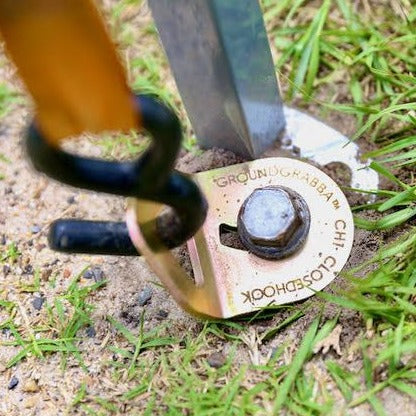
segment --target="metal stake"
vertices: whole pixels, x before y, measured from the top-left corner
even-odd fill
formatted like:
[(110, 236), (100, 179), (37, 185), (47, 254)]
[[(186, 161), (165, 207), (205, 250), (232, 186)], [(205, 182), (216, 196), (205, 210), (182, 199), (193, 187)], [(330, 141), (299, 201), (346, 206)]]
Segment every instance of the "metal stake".
[(285, 120), (274, 68), (260, 7), (257, 0), (149, 0), (149, 4), (179, 90), (200, 145), (205, 148), (219, 147), (231, 150), (245, 157), (256, 158), (274, 143), (285, 126)]

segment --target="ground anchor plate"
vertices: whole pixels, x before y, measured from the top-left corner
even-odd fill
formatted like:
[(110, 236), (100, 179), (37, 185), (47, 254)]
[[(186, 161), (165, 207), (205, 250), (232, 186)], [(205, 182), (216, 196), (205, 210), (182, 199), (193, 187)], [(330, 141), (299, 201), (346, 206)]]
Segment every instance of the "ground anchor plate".
[[(309, 297), (329, 284), (339, 273), (347, 261), (352, 248), (354, 233), (353, 217), (348, 203), (342, 191), (332, 179), (315, 167), (299, 160), (288, 158), (267, 158), (196, 174), (194, 178), (205, 194), (209, 203), (209, 210), (204, 226), (188, 244), (195, 280), (195, 284), (179, 266), (171, 254), (153, 243), (153, 247), (149, 246), (150, 236), (154, 231), (149, 224), (162, 207), (142, 201), (132, 201), (128, 213), (128, 221), (131, 237), (136, 246), (146, 257), (148, 262), (177, 301), (189, 312), (203, 317), (226, 318), (256, 311), (263, 307), (295, 302)], [(280, 260), (264, 260), (247, 251), (222, 245), (220, 237), (221, 226), (236, 227), (238, 212), (242, 203), (254, 189), (272, 185), (280, 185), (292, 189), (301, 195), (308, 205), (311, 216), (310, 232), (302, 248), (291, 256)]]

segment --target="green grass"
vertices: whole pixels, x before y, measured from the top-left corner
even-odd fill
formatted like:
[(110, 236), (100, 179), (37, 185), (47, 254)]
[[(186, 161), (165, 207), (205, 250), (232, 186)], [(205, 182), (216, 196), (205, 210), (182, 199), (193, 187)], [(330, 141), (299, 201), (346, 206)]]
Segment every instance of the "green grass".
[[(277, 67), (283, 83), (287, 83), (286, 98), (301, 103), (317, 105), (326, 111), (333, 110), (356, 116), (357, 129), (351, 140), (366, 138), (376, 146), (363, 156), (377, 159), (370, 166), (390, 183), (389, 189), (369, 190), (376, 198), (376, 202), (354, 207), (356, 226), (370, 231), (389, 230), (405, 225), (416, 216), (416, 190), (413, 174), (405, 181), (396, 176), (399, 168), (415, 166), (416, 124), (415, 120), (416, 100), (416, 57), (414, 48), (416, 36), (411, 28), (416, 9), (407, 2), (400, 2), (404, 16), (393, 15), (392, 9), (374, 6), (370, 13), (354, 13), (351, 1), (321, 2), (308, 24), (298, 24), (294, 17), (305, 12), (307, 7), (303, 1), (277, 3), (264, 0), (265, 16), (273, 20), (285, 16), (282, 26), (277, 23), (272, 25), (272, 38), (280, 52)], [(414, 305), (415, 287), (416, 231), (410, 230), (405, 236), (383, 248), (375, 258), (346, 274), (351, 284), (347, 291), (333, 295), (322, 293), (318, 295), (346, 309), (353, 309), (359, 312), (365, 322), (371, 322), (375, 329), (375, 337), (362, 341), (363, 373), (366, 391), (353, 400), (353, 393), (359, 390), (358, 374), (351, 374), (337, 364), (328, 362), (327, 369), (350, 408), (368, 401), (376, 414), (385, 414), (382, 403), (377, 399), (377, 393), (387, 387), (392, 387), (412, 397), (416, 395), (415, 374), (416, 362), (412, 359), (403, 365), (401, 358), (415, 353), (414, 321), (416, 310)], [(382, 381), (375, 381), (375, 375), (384, 366), (388, 369)], [(376, 219), (369, 219), (364, 213), (371, 211)], [(325, 99), (321, 98), (321, 91), (325, 91)], [(299, 408), (294, 414), (302, 414)], [(368, 267), (374, 271), (367, 273)]]
[[(397, 139), (397, 135), (407, 139), (406, 133), (415, 127), (415, 99), (416, 91), (414, 74), (416, 69), (416, 54), (414, 48), (416, 36), (413, 32), (410, 17), (414, 15), (414, 7), (405, 1), (400, 2), (407, 18), (396, 16), (390, 7), (372, 6), (371, 14), (354, 12), (352, 2), (346, 0), (324, 1), (317, 10), (303, 1), (291, 1), (275, 2), (271, 0), (264, 0), (265, 18), (273, 21), (271, 35), (276, 47), (280, 52), (276, 66), (283, 84), (288, 84), (287, 97), (289, 101), (299, 94), (307, 102), (312, 101), (322, 107), (353, 114), (359, 123), (354, 139), (358, 138), (365, 134), (376, 142), (390, 144), (391, 138)], [(325, 100), (316, 98), (324, 86), (327, 92)], [(302, 16), (308, 13), (314, 17), (308, 22), (304, 23)], [(299, 25), (294, 17), (302, 21)], [(338, 90), (337, 86), (342, 87), (342, 93)], [(392, 120), (400, 122), (392, 124)]]
[(11, 242), (6, 247), (2, 249), (1, 253), (0, 262), (3, 263), (7, 262), (13, 264), (15, 263), (21, 254), (16, 244), (17, 243)]
[(131, 159), (138, 156), (140, 154), (148, 147), (149, 140), (141, 134), (134, 131), (129, 132), (131, 133), (125, 134), (109, 135), (105, 134), (101, 137), (95, 138), (91, 141), (99, 146), (102, 152), (102, 157), (104, 158), (122, 160)]
[[(13, 110), (15, 104), (22, 102), (22, 98), (20, 94), (7, 84), (1, 81), (0, 86), (0, 118), (3, 118)], [(8, 161), (1, 156), (0, 161)]]
[[(0, 164), (11, 164), (11, 162), (7, 157), (0, 153)], [(6, 179), (4, 174), (0, 172), (0, 180)], [(1, 114), (0, 117), (1, 119)], [(9, 106), (8, 108), (10, 108)]]
[(108, 319), (110, 322), (125, 338), (133, 348), (133, 352), (126, 349), (122, 349), (114, 347), (110, 347), (111, 351), (117, 354), (122, 358), (124, 362), (129, 362), (127, 376), (128, 379), (132, 377), (136, 372), (137, 360), (140, 353), (148, 349), (172, 345), (178, 342), (174, 338), (168, 337), (159, 337), (158, 334), (161, 328), (158, 328), (145, 334), (143, 330), (144, 320), (143, 321), (144, 315), (143, 313), (140, 320), (140, 328), (138, 336), (132, 335), (134, 334), (109, 315)]
[(369, 220), (359, 216), (355, 216), (355, 225), (360, 228), (372, 231), (375, 230), (382, 230), (391, 229), (400, 225), (404, 224), (411, 219), (416, 216), (416, 186), (406, 184), (395, 176), (387, 167), (373, 161), (369, 166), (378, 173), (381, 178), (383, 177), (393, 185), (397, 186), (398, 190), (384, 190), (380, 189), (369, 193), (377, 196), (377, 202), (370, 204), (361, 205), (353, 208), (354, 212), (363, 211), (374, 211), (378, 214), (385, 214), (374, 220)]
[[(132, 387), (119, 397), (113, 397), (109, 403), (119, 411), (126, 406), (137, 406), (140, 402), (141, 414), (158, 414), (175, 415), (185, 413), (203, 415), (260, 415), (263, 409), (269, 409), (270, 414), (278, 414), (279, 409), (286, 408), (301, 414), (327, 414), (336, 404), (323, 386), (319, 386), (316, 380), (302, 371), (304, 365), (313, 355), (313, 347), (331, 333), (338, 319), (322, 322), (317, 317), (308, 329), (291, 362), (282, 365), (282, 356), (288, 345), (278, 349), (272, 358), (262, 365), (249, 365), (235, 366), (234, 357), (241, 341), (234, 338), (224, 365), (217, 369), (211, 368), (204, 359), (218, 341), (218, 337), (227, 336), (227, 331), (241, 331), (241, 327), (231, 323), (206, 323), (196, 337), (186, 333), (181, 339), (171, 339), (163, 334), (166, 329), (160, 326), (147, 333), (140, 327), (138, 337), (119, 323), (110, 318), (112, 323), (122, 336), (128, 341), (123, 349), (109, 348), (118, 355), (116, 360), (107, 364), (115, 369), (114, 376), (118, 382), (129, 380)], [(107, 414), (103, 406), (97, 405), (97, 398), (89, 395), (82, 386), (74, 399), (74, 405), (83, 409), (87, 407), (91, 414)], [(352, 375), (338, 366), (336, 370), (339, 382), (358, 391), (359, 385)], [(254, 383), (250, 380), (260, 378), (262, 382)], [(317, 391), (324, 395), (317, 400)], [(138, 354), (137, 344), (142, 346)], [(142, 396), (147, 396), (147, 400), (143, 401)], [(134, 371), (130, 372), (134, 363)]]
[[(26, 313), (22, 305), (15, 302), (0, 302), (0, 308), (5, 309), (8, 314), (8, 319), (0, 324), (0, 329), (9, 330), (15, 339), (11, 341), (0, 342), (0, 345), (19, 348), (17, 354), (6, 363), (6, 367), (10, 368), (31, 355), (42, 358), (49, 353), (60, 353), (62, 357), (62, 368), (64, 369), (70, 356), (74, 357), (82, 368), (86, 370), (81, 353), (77, 346), (79, 331), (91, 323), (90, 315), (95, 306), (86, 302), (86, 298), (93, 292), (105, 285), (105, 281), (101, 281), (88, 286), (79, 286), (79, 280), (82, 273), (75, 277), (63, 294), (55, 297), (52, 304), (46, 304), (47, 318), (42, 325), (35, 327), (30, 326)], [(39, 274), (35, 272), (33, 284), (21, 287), (21, 291), (30, 292), (39, 291)], [(23, 324), (17, 325), (14, 320), (18, 314), (22, 318)]]
[[(12, 111), (16, 104), (23, 102), (22, 96), (6, 83), (4, 82), (0, 82), (0, 120), (6, 116)], [(11, 161), (4, 155), (0, 152), (0, 165), (5, 164), (10, 165)], [(0, 182), (6, 178), (5, 174), (0, 171)]]

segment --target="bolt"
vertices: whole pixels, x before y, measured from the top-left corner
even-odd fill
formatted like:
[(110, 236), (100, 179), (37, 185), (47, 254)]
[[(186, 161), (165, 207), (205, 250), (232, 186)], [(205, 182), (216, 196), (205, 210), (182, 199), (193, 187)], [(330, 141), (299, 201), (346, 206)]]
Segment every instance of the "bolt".
[(303, 245), (309, 232), (310, 224), (310, 212), (304, 199), (296, 192), (291, 189), (280, 186), (270, 186), (255, 189), (244, 202), (239, 211), (237, 225), (239, 237), (246, 248), (257, 256), (268, 259), (280, 259), (291, 255)]

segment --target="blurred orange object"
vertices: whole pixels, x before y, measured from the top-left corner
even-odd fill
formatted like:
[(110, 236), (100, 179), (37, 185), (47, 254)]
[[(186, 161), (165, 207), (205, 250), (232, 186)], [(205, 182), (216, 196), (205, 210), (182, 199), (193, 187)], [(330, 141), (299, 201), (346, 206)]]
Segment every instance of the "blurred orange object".
[(6, 44), (7, 51), (17, 67), (19, 72), (35, 102), (36, 108), (36, 119), (40, 128), (48, 141), (55, 145), (64, 137), (77, 135), (84, 131), (99, 132), (106, 130), (126, 130), (139, 127), (138, 112), (134, 107), (134, 101), (127, 85), (122, 66), (119, 61), (116, 52), (97, 10), (91, 0), (0, 0), (0, 33)]

